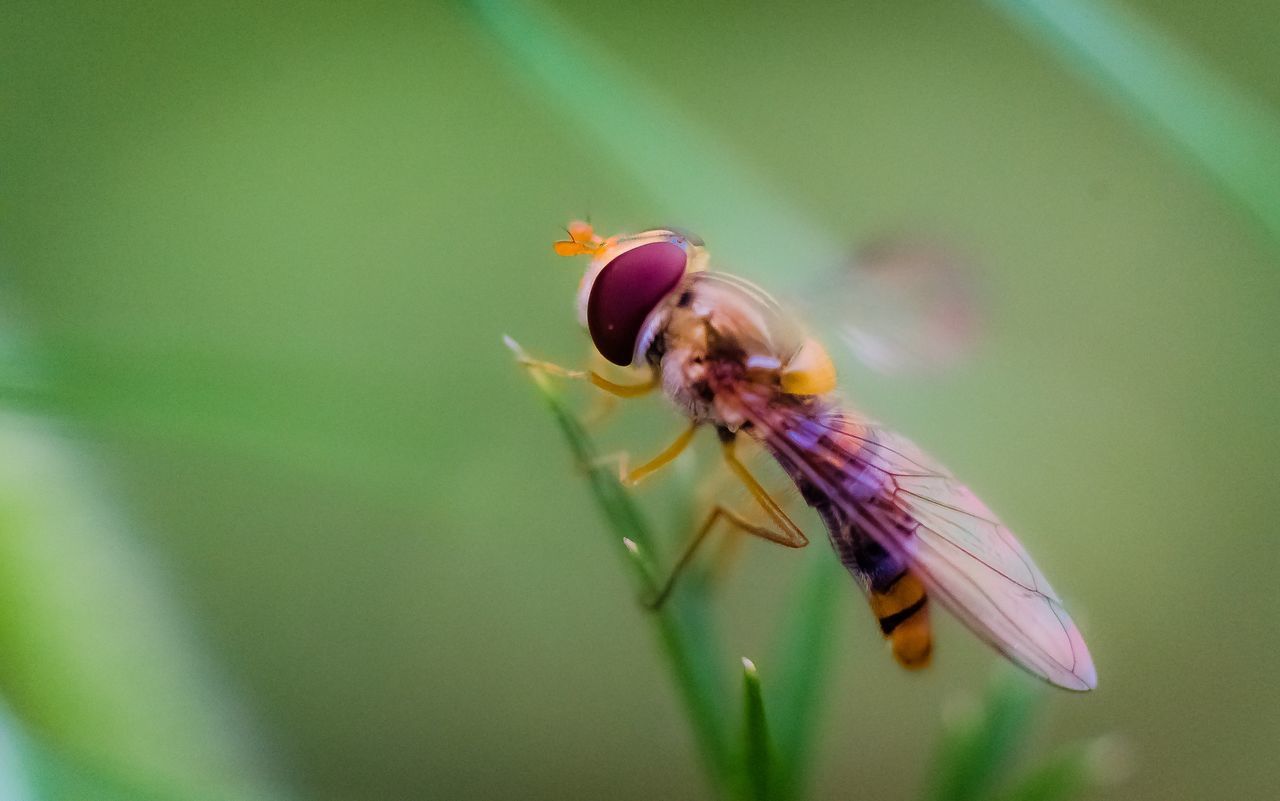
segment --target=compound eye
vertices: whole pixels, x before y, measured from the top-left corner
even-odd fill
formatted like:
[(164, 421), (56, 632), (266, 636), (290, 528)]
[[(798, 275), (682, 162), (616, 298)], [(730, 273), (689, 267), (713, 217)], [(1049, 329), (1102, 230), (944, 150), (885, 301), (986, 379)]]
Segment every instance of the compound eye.
[(676, 244), (663, 241), (644, 244), (620, 254), (606, 265), (597, 276), (592, 286), (587, 306), (588, 330), (598, 351), (611, 362), (625, 366), (631, 363), (635, 347), (645, 320), (661, 301), (677, 287), (686, 272), (687, 260), (685, 250)]

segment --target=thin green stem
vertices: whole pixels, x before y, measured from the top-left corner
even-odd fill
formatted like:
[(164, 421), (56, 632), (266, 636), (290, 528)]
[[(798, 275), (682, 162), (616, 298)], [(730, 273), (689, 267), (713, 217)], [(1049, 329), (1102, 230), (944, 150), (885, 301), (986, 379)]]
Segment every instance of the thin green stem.
[(838, 590), (848, 578), (837, 562), (822, 553), (812, 563), (796, 590), (788, 619), (774, 646), (775, 662), (778, 666), (777, 679), (770, 682), (770, 705), (776, 751), (775, 788), (780, 799), (802, 796), (814, 753), (812, 744), (820, 718), (821, 691), (827, 680), (834, 643), (831, 633), (839, 605)]
[[(683, 596), (671, 598), (659, 611), (650, 613), (713, 782), (722, 790), (730, 784), (734, 773), (733, 758), (728, 745), (726, 713), (722, 703), (724, 696), (709, 618), (695, 600)], [(536, 369), (530, 369), (529, 373), (560, 427), (569, 445), (577, 466), (587, 477), (592, 494), (607, 521), (618, 550), (634, 574), (641, 593), (650, 598), (657, 590), (650, 561), (654, 540), (644, 517), (618, 479), (615, 471), (601, 464), (598, 453), (581, 423), (567, 406), (546, 375)]]

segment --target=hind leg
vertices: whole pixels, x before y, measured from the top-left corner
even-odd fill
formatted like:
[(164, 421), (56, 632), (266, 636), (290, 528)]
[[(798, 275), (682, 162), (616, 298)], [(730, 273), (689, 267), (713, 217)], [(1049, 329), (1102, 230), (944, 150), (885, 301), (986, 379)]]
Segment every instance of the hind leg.
[(722, 519), (735, 530), (761, 538), (787, 547), (798, 548), (808, 543), (801, 533), (799, 541), (787, 533), (778, 532), (763, 526), (756, 525), (735, 511), (717, 503), (695, 532), (678, 559), (667, 578), (661, 585), (654, 597), (644, 603), (652, 610), (658, 610), (669, 597), (678, 579), (717, 522)]

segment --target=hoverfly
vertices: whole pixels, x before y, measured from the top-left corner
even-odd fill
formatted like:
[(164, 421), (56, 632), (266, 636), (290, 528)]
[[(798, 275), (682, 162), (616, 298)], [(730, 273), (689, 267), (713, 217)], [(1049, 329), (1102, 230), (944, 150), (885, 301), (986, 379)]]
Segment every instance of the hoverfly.
[(1083, 638), (1045, 578), (1007, 527), (971, 491), (907, 439), (861, 418), (835, 400), (836, 372), (826, 351), (754, 284), (711, 268), (704, 243), (685, 233), (665, 228), (603, 239), (586, 223), (573, 223), (555, 249), (559, 255), (592, 257), (577, 294), (579, 318), (599, 355), (617, 365), (648, 369), (650, 380), (636, 384), (618, 384), (591, 370), (575, 371), (520, 355), (528, 367), (586, 381), (613, 395), (630, 398), (658, 388), (690, 422), (682, 436), (650, 461), (624, 472), (624, 483), (633, 484), (677, 458), (702, 425), (717, 431), (726, 467), (741, 481), (774, 526), (760, 526), (724, 505), (714, 505), (651, 605), (661, 605), (701, 541), (718, 521), (787, 547), (805, 547), (807, 538), (734, 452), (739, 436), (754, 439), (781, 467), (825, 525), (836, 554), (864, 592), (898, 663), (911, 670), (927, 665), (932, 654), (929, 600), (934, 599), (1009, 660), (1051, 683), (1070, 690), (1087, 691), (1096, 687), (1096, 672)]

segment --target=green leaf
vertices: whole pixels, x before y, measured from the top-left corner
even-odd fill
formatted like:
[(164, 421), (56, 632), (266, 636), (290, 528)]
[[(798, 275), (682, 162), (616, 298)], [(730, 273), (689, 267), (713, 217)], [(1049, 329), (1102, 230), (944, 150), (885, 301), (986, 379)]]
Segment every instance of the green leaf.
[(1194, 53), (1146, 22), (1138, 13), (1102, 0), (988, 0), (996, 8), (1078, 68), (1079, 73), (1195, 161), (1224, 192), (1264, 225), (1273, 238), (1280, 243), (1280, 127), (1280, 116), (1195, 57)]
[(1025, 736), (1042, 689), (1041, 685), (1029, 676), (1009, 670), (1001, 674), (993, 684), (982, 706), (972, 714), (965, 715), (945, 732), (932, 775), (932, 780), (925, 797), (934, 801), (970, 801), (988, 797), (1001, 782)]
[(744, 657), (742, 661), (743, 667), (743, 763), (744, 797), (750, 801), (766, 801), (772, 797), (773, 759), (759, 674), (753, 662)]

